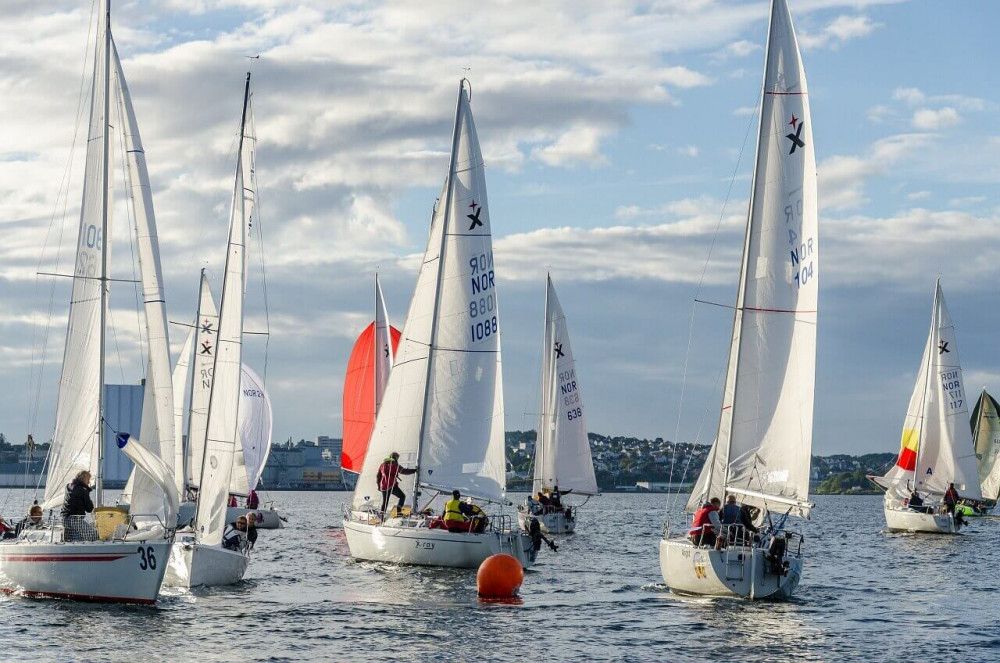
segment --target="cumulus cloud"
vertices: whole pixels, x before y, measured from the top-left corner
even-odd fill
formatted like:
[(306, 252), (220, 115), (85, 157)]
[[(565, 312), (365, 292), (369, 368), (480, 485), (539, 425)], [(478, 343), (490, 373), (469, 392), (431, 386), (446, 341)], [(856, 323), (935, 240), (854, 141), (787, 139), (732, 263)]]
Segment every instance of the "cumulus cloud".
[(803, 48), (838, 48), (848, 41), (867, 36), (880, 26), (865, 15), (842, 15), (837, 17), (818, 32), (800, 32), (799, 41)]
[(961, 117), (955, 109), (950, 107), (946, 107), (938, 109), (919, 109), (913, 114), (912, 123), (915, 128), (928, 131), (935, 131), (956, 125), (961, 121)]
[(819, 202), (822, 209), (837, 210), (858, 207), (868, 200), (865, 194), (866, 183), (871, 177), (886, 173), (889, 168), (929, 142), (928, 136), (921, 134), (900, 134), (877, 140), (866, 154), (859, 156), (837, 155), (823, 160), (818, 166)]

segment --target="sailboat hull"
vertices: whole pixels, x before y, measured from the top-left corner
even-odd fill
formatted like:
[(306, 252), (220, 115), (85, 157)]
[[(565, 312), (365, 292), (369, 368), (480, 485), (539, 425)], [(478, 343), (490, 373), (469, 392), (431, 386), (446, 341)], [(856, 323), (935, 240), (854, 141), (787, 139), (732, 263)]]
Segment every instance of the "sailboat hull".
[(786, 554), (782, 560), (784, 568), (782, 573), (774, 573), (763, 549), (758, 547), (742, 546), (733, 546), (721, 551), (703, 547), (696, 547), (686, 539), (661, 539), (659, 546), (661, 572), (665, 583), (671, 591), (680, 594), (780, 600), (789, 598), (798, 586), (801, 577), (802, 559), (798, 554)]
[(0, 543), (0, 591), (32, 597), (60, 598), (96, 602), (150, 604), (155, 602), (164, 578), (171, 544), (165, 541), (107, 542), (45, 542), (20, 539), (15, 541)]
[(531, 518), (537, 519), (543, 532), (551, 534), (570, 534), (575, 532), (576, 518), (567, 518), (565, 514), (561, 512), (538, 515), (532, 515), (523, 510), (519, 509), (518, 514), (518, 519), (519, 525), (522, 530), (527, 530)]
[(931, 533), (940, 534), (957, 534), (958, 530), (953, 517), (946, 513), (924, 513), (906, 509), (898, 509), (883, 507), (888, 531), (893, 532)]
[(189, 541), (175, 543), (171, 551), (164, 585), (172, 587), (220, 586), (231, 585), (239, 582), (244, 578), (249, 562), (249, 555), (242, 552), (225, 549), (220, 546), (211, 546)]
[[(257, 515), (256, 525), (257, 529), (282, 529), (284, 525), (283, 517), (274, 508), (252, 509), (240, 507), (229, 507), (227, 510), (226, 523), (233, 523), (238, 517), (252, 512)], [(190, 524), (195, 515), (195, 502), (183, 502), (178, 510), (178, 527), (185, 527)]]
[(351, 556), (356, 559), (412, 565), (463, 568), (477, 568), (489, 556), (500, 553), (512, 554), (526, 568), (534, 562), (536, 554), (529, 536), (521, 531), (472, 533), (456, 533), (438, 529), (430, 529), (424, 526), (376, 525), (345, 518), (343, 526)]

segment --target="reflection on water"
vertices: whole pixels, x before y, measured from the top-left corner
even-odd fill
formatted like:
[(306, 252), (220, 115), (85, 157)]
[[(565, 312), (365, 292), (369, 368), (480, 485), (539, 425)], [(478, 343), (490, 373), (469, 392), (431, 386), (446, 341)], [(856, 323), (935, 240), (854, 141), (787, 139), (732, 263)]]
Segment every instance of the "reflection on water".
[[(782, 603), (679, 597), (666, 592), (659, 574), (657, 543), (665, 517), (682, 523), (679, 500), (669, 515), (665, 496), (605, 494), (580, 510), (578, 534), (562, 538), (558, 554), (543, 549), (537, 565), (526, 573), (520, 604), (482, 602), (477, 599), (474, 571), (405, 567), (350, 560), (338, 519), (347, 493), (272, 493), (291, 517), (288, 530), (261, 532), (246, 582), (232, 588), (166, 589), (155, 608), (100, 606), (16, 598), (0, 598), (0, 634), (6, 642), (23, 644), (34, 658), (63, 660), (174, 660), (197, 644), (197, 660), (491, 660), (564, 660), (575, 659), (630, 660), (711, 658), (718, 660), (841, 660), (849, 658), (924, 660), (996, 660), (993, 647), (1000, 646), (1000, 609), (993, 593), (1000, 563), (999, 522), (977, 521), (960, 537), (886, 534), (878, 497), (818, 497), (813, 521), (804, 524), (806, 564), (796, 599)], [(27, 502), (17, 491), (0, 492), (1, 513), (17, 513)]]

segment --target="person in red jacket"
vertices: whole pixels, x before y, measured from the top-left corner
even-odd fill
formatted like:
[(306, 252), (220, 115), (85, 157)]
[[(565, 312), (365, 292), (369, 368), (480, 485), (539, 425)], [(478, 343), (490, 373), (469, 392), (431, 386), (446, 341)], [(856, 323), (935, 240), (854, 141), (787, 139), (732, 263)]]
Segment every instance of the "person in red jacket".
[(399, 476), (414, 474), (417, 469), (405, 468), (401, 467), (398, 461), (400, 455), (396, 452), (392, 452), (382, 463), (378, 470), (377, 476), (378, 488), (382, 494), (381, 512), (384, 518), (391, 496), (396, 496), (398, 500), (398, 508), (402, 508), (405, 502), (406, 495), (400, 488), (398, 484)]
[(719, 512), (721, 505), (719, 498), (714, 497), (695, 512), (692, 522), (692, 526), (688, 534), (689, 538), (696, 546), (703, 545), (710, 547), (716, 547), (718, 533), (721, 532), (721, 522), (719, 516)]

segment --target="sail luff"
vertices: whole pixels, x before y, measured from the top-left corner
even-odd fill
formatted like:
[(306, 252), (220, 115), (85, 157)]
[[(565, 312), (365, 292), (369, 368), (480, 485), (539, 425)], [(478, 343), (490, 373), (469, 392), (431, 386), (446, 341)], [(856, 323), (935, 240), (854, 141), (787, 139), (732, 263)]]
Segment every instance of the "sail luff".
[(74, 274), (56, 408), (56, 421), (50, 450), (43, 508), (50, 509), (61, 505), (66, 484), (80, 471), (87, 470), (96, 478), (100, 475), (100, 462), (102, 435), (101, 415), (103, 402), (103, 333), (98, 331), (105, 321), (104, 246), (109, 239), (104, 231), (106, 221), (109, 180), (106, 170), (108, 161), (107, 77), (104, 72), (109, 14), (107, 10), (99, 13), (96, 45), (94, 53), (86, 160)]
[(175, 452), (174, 465), (175, 478), (177, 493), (183, 500), (185, 479), (187, 475), (186, 458), (186, 448), (184, 434), (184, 416), (189, 407), (189, 400), (188, 395), (191, 391), (193, 362), (190, 361), (194, 351), (194, 345), (197, 333), (197, 318), (195, 318), (195, 326), (190, 329), (179, 355), (172, 374), (174, 411)]
[(552, 326), (550, 321), (549, 298), (548, 300), (550, 278), (547, 272), (543, 313), (543, 331), (541, 349), (540, 402), (534, 459), (532, 493), (536, 494), (544, 488), (544, 468), (550, 443), (552, 423), (551, 418), (551, 403), (552, 381), (551, 376), (553, 365), (551, 356), (552, 338)]
[(247, 194), (244, 189), (243, 152), (250, 84), (250, 76), (248, 72), (245, 85), (228, 245), (221, 299), (217, 345), (213, 368), (204, 459), (201, 468), (201, 477), (195, 517), (195, 526), (198, 540), (205, 545), (220, 545), (226, 520), (229, 485), (238, 435), (239, 388), (242, 365), (243, 299), (245, 288), (246, 200)]
[(207, 418), (213, 375), (215, 357), (217, 352), (219, 313), (204, 269), (202, 270), (199, 291), (198, 316), (196, 320), (197, 334), (195, 347), (192, 358), (192, 380), (189, 393), (186, 455), (186, 485), (190, 488), (198, 485), (205, 449), (205, 440), (207, 432)]

